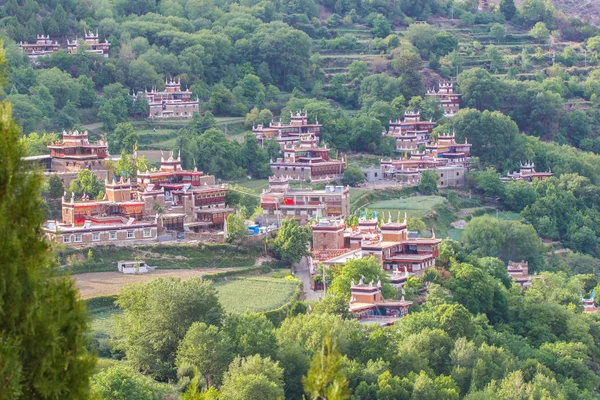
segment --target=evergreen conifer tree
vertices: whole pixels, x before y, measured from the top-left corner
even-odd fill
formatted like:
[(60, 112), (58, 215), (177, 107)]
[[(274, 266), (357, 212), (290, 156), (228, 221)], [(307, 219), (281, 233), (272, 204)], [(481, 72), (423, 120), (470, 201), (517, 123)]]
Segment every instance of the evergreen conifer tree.
[[(42, 200), (40, 194), (42, 179), (41, 175), (28, 171), (27, 165), (20, 160), (25, 151), (20, 141), (21, 129), (11, 116), (11, 105), (5, 100), (0, 104), (0, 399), (83, 399), (89, 396), (89, 378), (95, 359), (86, 351), (87, 333), (85, 306), (80, 300), (71, 280), (66, 277), (60, 278), (53, 276), (55, 262), (48, 242), (44, 239), (41, 227), (43, 221)], [(0, 44), (0, 87), (5, 83), (6, 61)]]
[(500, 12), (505, 16), (507, 20), (511, 20), (513, 18), (517, 11), (516, 7), (514, 3), (514, 0), (502, 0), (500, 4)]

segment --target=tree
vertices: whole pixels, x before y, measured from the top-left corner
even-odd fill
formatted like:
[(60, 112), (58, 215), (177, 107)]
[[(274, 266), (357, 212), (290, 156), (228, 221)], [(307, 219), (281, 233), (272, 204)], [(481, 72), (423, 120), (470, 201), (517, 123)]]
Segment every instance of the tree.
[(438, 176), (436, 172), (427, 170), (422, 172), (420, 181), (418, 186), (419, 192), (425, 195), (429, 195), (434, 194), (438, 192), (437, 183)]
[(84, 194), (88, 196), (92, 199), (100, 198), (104, 196), (103, 183), (98, 178), (96, 174), (91, 171), (87, 169), (83, 169), (78, 172), (77, 178), (71, 181), (69, 190), (75, 194), (75, 196), (80, 197), (84, 195)]
[(366, 284), (371, 282), (375, 285), (381, 284), (381, 289), (384, 297), (389, 298), (394, 297), (395, 291), (391, 285), (389, 276), (382, 269), (376, 258), (371, 256), (360, 259), (348, 261), (341, 270), (334, 278), (329, 291), (334, 294), (342, 295), (346, 297), (350, 295), (351, 282), (354, 281), (357, 285), (361, 279)]
[(365, 178), (363, 173), (361, 169), (356, 167), (350, 167), (345, 170), (342, 181), (342, 185), (356, 186), (364, 182)]
[(506, 36), (506, 30), (503, 25), (502, 25), (498, 23), (494, 23), (490, 28), (490, 33), (496, 40), (498, 42), (502, 41)]
[(58, 199), (62, 197), (64, 193), (65, 189), (63, 184), (58, 174), (54, 173), (47, 180), (42, 188), (42, 194), (45, 194), (48, 198), (53, 199)]
[(245, 238), (248, 234), (248, 229), (245, 222), (246, 218), (242, 212), (238, 211), (227, 216), (226, 224), (226, 228), (227, 240), (231, 243), (235, 243), (239, 242)]
[(204, 379), (205, 389), (219, 384), (223, 375), (229, 364), (234, 358), (233, 346), (227, 334), (216, 326), (212, 325), (208, 325), (202, 322), (194, 322), (190, 327), (179, 345), (177, 352), (177, 357), (175, 363), (180, 374), (187, 370), (197, 371)]
[(491, 110), (495, 110), (499, 101), (499, 85), (497, 79), (490, 75), (490, 73), (480, 68), (473, 68), (464, 71), (459, 74), (457, 81), (464, 95), (464, 99), (466, 107), (473, 107), (482, 111), (486, 109)]
[(285, 218), (282, 222), (276, 237), (273, 242), (273, 249), (276, 255), (283, 261), (289, 264), (300, 262), (303, 256), (309, 255), (308, 246), (310, 239), (310, 232), (306, 227), (300, 226), (296, 220), (292, 218)]
[[(0, 375), (1, 386), (0, 399), (26, 398), (37, 399), (59, 398), (88, 399), (89, 379), (96, 361), (86, 350), (88, 334), (85, 304), (79, 300), (78, 291), (68, 277), (56, 277), (54, 256), (49, 244), (44, 238), (41, 228), (44, 219), (40, 192), (42, 177), (37, 173), (32, 173), (21, 159), (25, 154), (19, 139), (22, 133), (11, 115), (11, 106), (5, 99), (0, 105), (0, 263)], [(6, 64), (3, 50), (0, 46), (0, 87), (5, 83)]]
[(167, 279), (155, 279), (145, 284), (123, 287), (116, 303), (124, 310), (123, 317), (119, 322), (118, 327), (124, 338), (122, 348), (133, 367), (158, 379), (164, 380), (175, 377), (175, 358), (178, 345), (194, 322), (203, 322), (207, 324), (220, 325), (223, 311), (218, 301), (216, 290), (211, 283), (195, 277), (185, 281), (173, 278)]
[(500, 12), (504, 15), (507, 20), (512, 20), (517, 11), (516, 7), (514, 3), (514, 0), (501, 0), (500, 5)]
[(258, 355), (254, 355), (246, 358), (236, 357), (230, 365), (223, 382), (220, 399), (225, 400), (275, 400), (279, 398), (283, 398), (283, 371), (278, 362), (273, 362), (270, 357), (264, 358)]
[(367, 151), (374, 152), (380, 144), (382, 135), (383, 127), (380, 121), (373, 117), (364, 115), (356, 118), (351, 128), (350, 139), (350, 144), (351, 148), (357, 151)]
[(375, 37), (383, 38), (388, 36), (391, 32), (391, 26), (389, 22), (385, 16), (379, 14), (374, 18), (372, 23), (373, 29), (373, 33)]
[(330, 337), (326, 337), (321, 347), (321, 351), (317, 353), (313, 356), (307, 376), (303, 378), (303, 384), (306, 392), (312, 400), (345, 400), (350, 398), (350, 392), (348, 388), (348, 381), (343, 372), (342, 365), (343, 358), (336, 348), (335, 343), (332, 345)]
[(600, 35), (588, 38), (587, 43), (587, 49), (594, 52), (600, 52)]
[(123, 151), (127, 153), (133, 153), (134, 146), (135, 146), (139, 139), (139, 134), (135, 130), (131, 123), (120, 123), (116, 125), (116, 126), (112, 135), (112, 139), (110, 143), (112, 148), (110, 151), (113, 153), (119, 153)]
[(149, 379), (124, 366), (115, 366), (100, 372), (93, 376), (92, 381), (92, 392), (101, 400), (129, 400), (133, 399), (148, 400), (156, 399), (149, 381)]
[(524, 181), (511, 181), (505, 184), (503, 203), (510, 209), (517, 212), (521, 212), (526, 207), (534, 203), (537, 197), (534, 186)]
[(529, 32), (530, 35), (537, 40), (542, 43), (544, 43), (548, 41), (550, 37), (550, 32), (546, 26), (547, 25), (543, 22), (539, 22), (535, 24), (535, 25)]
[(276, 338), (274, 332), (274, 324), (262, 313), (250, 313), (248, 312), (240, 315), (234, 314), (228, 316), (224, 326), (224, 330), (229, 336), (234, 346), (234, 353), (240, 356), (245, 357), (258, 354), (263, 357), (274, 356), (277, 349)]
[(504, 182), (499, 178), (501, 178), (500, 174), (496, 172), (495, 168), (490, 167), (485, 170), (480, 172), (475, 175), (475, 181), (477, 185), (477, 189), (481, 191), (485, 197), (502, 197), (504, 192), (505, 188)]

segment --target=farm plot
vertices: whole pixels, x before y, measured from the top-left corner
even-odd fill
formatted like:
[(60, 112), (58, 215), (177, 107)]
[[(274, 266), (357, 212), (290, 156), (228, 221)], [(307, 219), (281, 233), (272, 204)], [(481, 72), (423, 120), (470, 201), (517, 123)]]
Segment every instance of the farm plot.
[(271, 278), (258, 277), (250, 278), (234, 279), (220, 282), (215, 284), (218, 292), (218, 297), (226, 312), (231, 313), (242, 313), (246, 311), (257, 312), (272, 310), (277, 308), (288, 302), (298, 285), (297, 280), (290, 280), (282, 278)]
[(377, 201), (367, 204), (365, 208), (376, 211), (379, 213), (385, 212), (386, 216), (390, 211), (393, 218), (397, 218), (400, 212), (400, 217), (403, 217), (405, 211), (409, 217), (422, 219), (436, 206), (444, 204), (446, 201), (443, 197), (435, 196), (414, 196), (405, 198)]

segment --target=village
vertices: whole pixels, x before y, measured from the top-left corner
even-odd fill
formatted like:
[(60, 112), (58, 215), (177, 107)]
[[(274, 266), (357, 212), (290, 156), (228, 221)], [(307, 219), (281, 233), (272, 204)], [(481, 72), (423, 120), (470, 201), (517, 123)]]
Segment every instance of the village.
[(600, 6), (593, 0), (425, 0), (363, 1), (305, 0), (215, 1), (205, 0), (73, 1), (3, 0), (0, 12), (0, 399), (147, 400), (594, 400), (600, 392), (600, 46)]
[[(291, 114), (289, 123), (271, 122), (268, 126), (256, 125), (251, 130), (259, 146), (275, 138), (283, 156), (270, 160), (271, 175), (268, 179), (268, 186), (260, 195), (260, 215), (244, 221), (246, 234), (253, 243), (274, 237), (283, 221), (290, 218), (311, 231), (310, 251), (294, 269), (300, 274), (304, 273), (305, 295), (313, 299), (324, 296), (328, 283), (324, 273), (326, 269), (343, 267), (347, 261), (374, 258), (397, 292), (397, 298), (383, 298), (381, 282), (351, 281), (349, 312), (362, 323), (391, 325), (408, 313), (414, 301), (405, 299), (403, 286), (409, 278), (420, 278), (428, 269), (435, 268), (441, 241), (431, 229), (429, 238), (408, 230), (406, 212), (401, 219), (401, 210), (392, 218), (392, 212), (359, 211), (353, 220), (350, 205), (350, 187), (340, 184), (349, 162), (346, 155), (339, 159), (333, 158), (327, 145), (320, 145), (321, 124), (308, 122), (308, 114), (300, 110)], [(97, 199), (65, 192), (60, 201), (62, 211), (60, 220), (47, 220), (42, 229), (51, 241), (69, 247), (125, 246), (130, 247), (161, 243), (226, 243), (228, 217), (238, 212), (226, 202), (230, 186), (197, 169), (187, 170), (182, 168), (181, 152), (162, 151), (158, 167), (136, 173), (135, 178), (106, 169), (105, 160), (119, 161), (109, 153), (106, 139), (91, 144), (87, 131), (63, 131), (61, 140), (49, 145), (49, 155), (24, 158), (32, 165), (41, 166), (46, 177), (57, 175), (66, 188), (86, 168), (104, 183), (103, 198)], [(442, 132), (432, 135), (436, 122), (421, 120), (419, 110), (407, 110), (402, 120), (390, 121), (389, 131), (383, 135), (394, 139), (399, 159), (381, 159), (379, 167), (362, 168), (366, 183), (392, 188), (417, 188), (424, 172), (434, 172), (438, 189), (463, 187), (471, 167), (470, 142), (457, 143), (455, 132)], [(148, 118), (190, 118), (198, 109), (198, 103), (190, 98), (190, 92), (182, 90), (179, 80), (167, 81), (165, 92), (149, 91), (133, 95), (147, 97), (151, 112)], [(461, 94), (454, 94), (452, 83), (441, 83), (438, 91), (431, 89), (426, 93), (439, 101), (448, 119), (459, 111)], [(552, 177), (552, 172), (537, 172), (532, 162), (524, 162), (520, 169), (501, 178), (501, 182), (520, 181), (530, 183)], [(532, 284), (526, 261), (509, 261), (505, 269), (518, 285), (524, 289)], [(142, 261), (121, 260), (117, 271), (127, 274), (147, 274), (154, 270)], [(596, 312), (595, 306), (586, 299), (582, 299), (586, 312)], [(313, 189), (311, 184), (321, 184), (323, 189)], [(307, 271), (299, 271), (301, 265), (308, 265)]]

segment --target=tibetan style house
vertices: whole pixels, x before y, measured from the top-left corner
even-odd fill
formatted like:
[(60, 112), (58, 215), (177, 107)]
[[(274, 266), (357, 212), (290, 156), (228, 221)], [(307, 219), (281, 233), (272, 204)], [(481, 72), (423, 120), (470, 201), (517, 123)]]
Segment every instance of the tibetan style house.
[(181, 90), (181, 80), (167, 80), (165, 83), (165, 91), (159, 91), (154, 88), (149, 91), (139, 92), (133, 96), (134, 100), (139, 96), (146, 96), (149, 104), (150, 112), (148, 118), (153, 119), (182, 118), (188, 119), (192, 118), (193, 114), (199, 111), (199, 99), (192, 100), (192, 93), (189, 89)]
[(365, 284), (362, 279), (356, 284), (352, 280), (351, 287), (351, 297), (349, 305), (349, 310), (352, 315), (362, 323), (369, 325), (374, 324), (385, 326), (393, 325), (398, 320), (408, 313), (408, 308), (414, 303), (411, 301), (407, 301), (403, 298), (400, 300), (388, 300), (384, 298), (381, 292), (381, 282)]
[(81, 132), (75, 130), (73, 131), (63, 131), (62, 140), (49, 144), (50, 155), (24, 157), (23, 160), (32, 164), (35, 164), (43, 170), (45, 175), (57, 173), (65, 186), (68, 187), (71, 181), (76, 178), (78, 173), (83, 169), (88, 169), (94, 172), (101, 179), (107, 178), (107, 172), (103, 162), (109, 157), (107, 141), (101, 140), (97, 143), (90, 143), (87, 131)]
[(264, 211), (264, 216), (267, 222), (277, 222), (285, 218), (294, 218), (303, 224), (314, 218), (321, 218), (344, 217), (349, 215), (349, 188), (341, 186), (326, 186), (324, 190), (302, 189), (294, 189), (289, 186), (290, 178), (273, 176), (269, 178), (269, 189), (261, 194), (261, 207)]
[(52, 41), (48, 35), (36, 35), (36, 43), (30, 43), (20, 42), (19, 45), (20, 49), (28, 56), (30, 60), (35, 61), (39, 57), (49, 55), (60, 50), (61, 48), (60, 44), (56, 41)]
[(311, 135), (316, 137), (320, 137), (321, 129), (322, 125), (316, 119), (314, 124), (308, 123), (308, 115), (306, 111), (304, 113), (298, 112), (296, 114), (290, 113), (290, 122), (286, 124), (271, 122), (268, 127), (261, 124), (252, 127), (252, 131), (261, 146), (265, 140), (276, 139), (283, 150), (288, 143), (294, 144), (300, 141), (302, 136)]
[(406, 111), (405, 113), (404, 120), (389, 121), (389, 129), (386, 136), (395, 138), (396, 142), (396, 149), (401, 152), (410, 152), (417, 151), (419, 146), (427, 144), (429, 140), (436, 123), (432, 121), (421, 121), (420, 115), (420, 111)]
[(544, 180), (554, 175), (551, 171), (545, 172), (537, 172), (535, 169), (535, 164), (532, 162), (528, 162), (520, 165), (520, 171), (516, 172), (508, 173), (506, 177), (502, 177), (501, 179), (506, 182), (514, 180), (519, 180), (524, 181), (530, 183), (537, 180)]
[(428, 89), (426, 95), (426, 96), (438, 99), (444, 112), (444, 116), (448, 118), (452, 117), (459, 111), (462, 94), (454, 93), (454, 86), (452, 82), (443, 82), (439, 84), (439, 90), (435, 92), (435, 89)]
[(84, 32), (84, 40), (80, 41), (77, 37), (74, 41), (67, 40), (67, 49), (68, 53), (72, 54), (76, 54), (81, 45), (83, 45), (84, 51), (88, 53), (96, 54), (101, 55), (107, 59), (109, 55), (109, 51), (111, 44), (105, 39), (104, 43), (99, 41), (98, 31), (94, 32), (90, 31)]
[(298, 143), (287, 142), (283, 150), (284, 156), (270, 163), (271, 170), (274, 176), (287, 178), (294, 181), (309, 181), (315, 183), (327, 183), (341, 178), (346, 167), (346, 161), (342, 160), (331, 159), (329, 155), (330, 151), (326, 146), (320, 148), (318, 144), (319, 138), (310, 134), (301, 137)]

